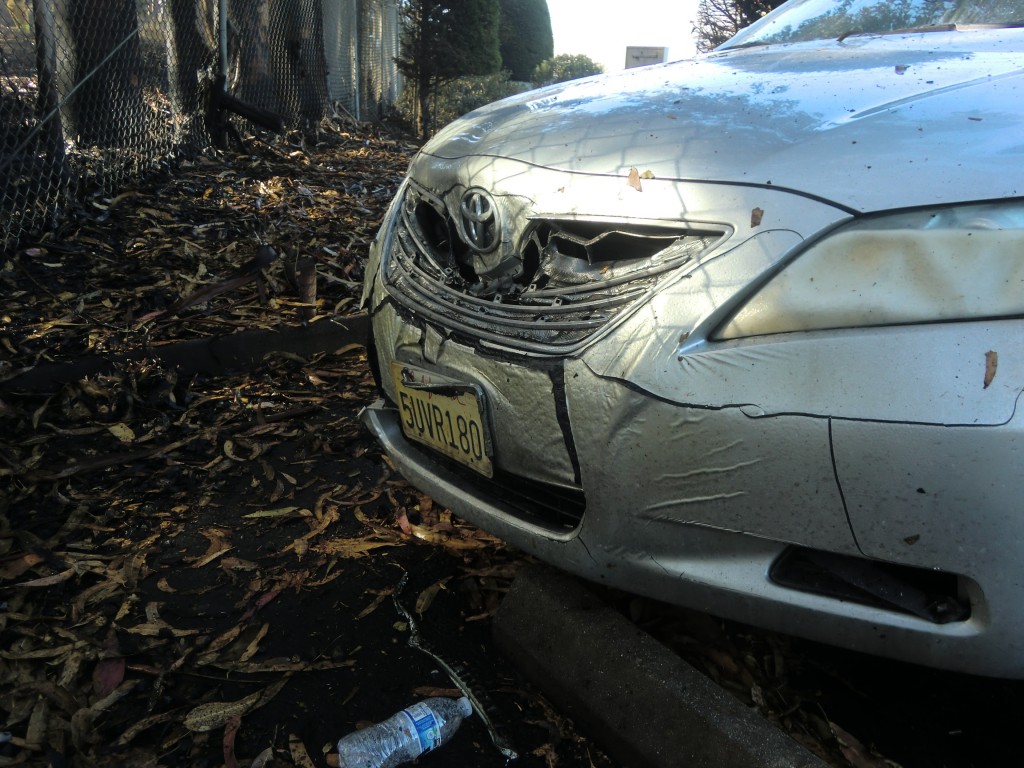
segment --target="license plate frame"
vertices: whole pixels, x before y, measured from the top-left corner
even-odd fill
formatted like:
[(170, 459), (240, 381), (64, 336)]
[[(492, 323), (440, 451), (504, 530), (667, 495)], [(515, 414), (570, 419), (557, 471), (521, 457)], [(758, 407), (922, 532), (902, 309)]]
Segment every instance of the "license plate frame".
[(464, 466), (488, 478), (493, 477), (492, 446), (487, 418), (486, 398), (482, 388), (475, 384), (459, 381), (394, 360), (391, 364), (392, 378), (402, 431), (406, 438), (427, 446)]

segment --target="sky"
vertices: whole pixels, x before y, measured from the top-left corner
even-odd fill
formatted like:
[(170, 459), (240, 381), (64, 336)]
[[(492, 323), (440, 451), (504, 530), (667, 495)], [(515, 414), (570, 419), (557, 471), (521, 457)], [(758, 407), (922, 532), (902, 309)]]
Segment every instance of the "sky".
[(699, 0), (547, 0), (552, 23), (555, 54), (585, 54), (604, 66), (606, 72), (623, 69), (625, 64), (625, 50), (627, 46), (667, 47), (669, 61), (692, 55), (696, 51), (691, 27)]

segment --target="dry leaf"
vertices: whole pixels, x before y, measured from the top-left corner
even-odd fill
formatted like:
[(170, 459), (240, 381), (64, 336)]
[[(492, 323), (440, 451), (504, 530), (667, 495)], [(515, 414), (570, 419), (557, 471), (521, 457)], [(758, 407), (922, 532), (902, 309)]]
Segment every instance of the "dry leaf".
[(224, 648), (237, 639), (240, 634), (242, 629), (241, 625), (235, 625), (214, 639), (200, 656), (197, 663), (202, 664), (206, 664), (215, 659), (219, 651)]
[(243, 515), (242, 517), (248, 519), (269, 518), (286, 517), (296, 515), (309, 515), (312, 513), (307, 509), (302, 508), (295, 506), (286, 506), (273, 509), (259, 511)]
[(985, 372), (983, 388), (987, 389), (994, 379), (996, 375), (998, 364), (998, 353), (994, 351), (989, 351), (985, 353)]
[(257, 563), (232, 556), (221, 558), (220, 567), (227, 572), (235, 571), (255, 571), (259, 569)]
[(298, 768), (315, 768), (315, 765), (309, 756), (307, 751), (301, 739), (296, 734), (289, 734), (289, 749), (293, 763)]
[(640, 179), (640, 175), (638, 171), (635, 167), (631, 167), (628, 176), (627, 185), (639, 192), (642, 192), (642, 185)]
[(274, 697), (287, 683), (290, 678), (286, 677), (262, 691), (256, 692), (239, 700), (228, 702), (209, 702), (193, 708), (186, 716), (183, 722), (186, 729), (193, 732), (207, 732), (222, 727), (232, 718), (240, 717), (261, 706)]
[(45, 744), (50, 718), (49, 706), (47, 700), (41, 697), (36, 703), (31, 714), (26, 731), (25, 740), (28, 745), (36, 745), (41, 746)]
[(47, 659), (63, 656), (71, 652), (75, 649), (75, 643), (57, 646), (53, 646), (31, 650), (20, 650), (0, 651), (0, 658), (11, 660), (24, 660)]
[(186, 637), (201, 634), (200, 630), (194, 629), (178, 629), (173, 627), (166, 622), (161, 620), (141, 623), (130, 627), (123, 627), (123, 630), (129, 633), (147, 637), (164, 637), (168, 636), (179, 637)]
[(127, 444), (134, 442), (136, 438), (135, 432), (125, 424), (121, 423), (107, 425), (107, 430), (121, 442)]
[(64, 582), (73, 577), (76, 572), (74, 568), (70, 568), (57, 574), (17, 584), (11, 586), (20, 587), (45, 587)]
[(125, 673), (126, 661), (123, 657), (111, 659), (101, 660), (96, 665), (93, 672), (93, 687), (97, 695), (106, 696), (114, 690), (123, 682)]
[(839, 745), (843, 755), (853, 768), (892, 768), (889, 761), (870, 753), (860, 741), (830, 720), (829, 725)]
[(358, 620), (362, 619), (369, 615), (379, 607), (383, 602), (385, 600), (392, 595), (394, 591), (392, 588), (376, 591), (376, 598), (354, 618)]
[(174, 712), (165, 712), (156, 714), (143, 718), (136, 722), (119, 736), (114, 743), (117, 746), (122, 747), (128, 744), (132, 741), (141, 733), (149, 728), (162, 723), (167, 722), (175, 718)]
[(346, 558), (361, 558), (373, 550), (385, 547), (393, 547), (398, 545), (399, 541), (383, 541), (372, 539), (355, 539), (329, 539), (315, 544), (310, 548), (319, 553), (340, 556)]
[(415, 609), (418, 615), (422, 616), (430, 607), (441, 590), (446, 588), (446, 584), (453, 577), (449, 576), (442, 579), (423, 590), (418, 596), (415, 605)]
[(331, 670), (355, 667), (355, 660), (306, 662), (302, 661), (296, 662), (278, 659), (270, 659), (262, 662), (214, 662), (209, 665), (222, 670), (245, 674), (306, 672)]
[(240, 661), (245, 662), (249, 661), (258, 651), (260, 641), (265, 637), (269, 630), (269, 623), (264, 623), (258, 631), (255, 637), (248, 645), (239, 658)]
[(413, 535), (412, 527), (408, 519), (407, 513), (405, 509), (400, 509), (396, 515), (396, 521), (403, 532), (408, 535)]
[(323, 533), (329, 526), (338, 521), (339, 517), (339, 513), (337, 509), (332, 509), (323, 515), (322, 519), (318, 521), (315, 527), (306, 534), (282, 549), (282, 553), (293, 549), (300, 560), (309, 547), (308, 544), (309, 540)]
[(130, 693), (140, 684), (141, 680), (131, 680), (124, 682), (115, 690), (88, 707), (81, 708), (72, 715), (71, 722), (71, 734), (73, 743), (79, 748), (83, 748), (86, 744), (98, 743), (99, 736), (93, 727), (94, 720), (101, 714)]
[(231, 533), (225, 529), (219, 528), (209, 528), (199, 532), (209, 540), (209, 546), (207, 552), (192, 564), (192, 568), (199, 568), (206, 565), (230, 551), (234, 548), (225, 537)]
[(272, 747), (267, 747), (254, 759), (251, 768), (264, 768), (272, 761), (274, 752)]
[(246, 621), (252, 617), (260, 609), (280, 595), (282, 589), (275, 589), (261, 595), (255, 602), (251, 608), (242, 615), (241, 620)]
[(248, 460), (247, 458), (237, 455), (234, 450), (235, 446), (235, 442), (229, 439), (224, 441), (223, 451), (226, 456), (234, 461), (242, 463)]
[(241, 724), (241, 720), (239, 716), (234, 716), (229, 718), (225, 725), (222, 745), (225, 768), (238, 768), (238, 764), (235, 753), (235, 738), (239, 729)]
[(43, 557), (34, 553), (27, 553), (10, 562), (0, 571), (0, 578), (7, 579), (16, 578), (20, 576), (26, 571), (38, 564), (44, 561)]

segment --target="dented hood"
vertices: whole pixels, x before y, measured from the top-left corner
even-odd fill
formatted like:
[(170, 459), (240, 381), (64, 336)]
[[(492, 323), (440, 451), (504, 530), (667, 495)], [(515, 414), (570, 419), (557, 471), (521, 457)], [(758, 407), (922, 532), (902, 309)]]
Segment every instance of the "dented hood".
[(760, 185), (791, 190), (864, 212), (910, 206), (1024, 195), (1019, 175), (1024, 149), (1024, 30), (999, 29), (874, 36), (729, 50), (666, 65), (641, 68), (534, 91), (487, 106), (449, 125), (423, 149), (424, 155), (453, 160), (471, 156), (510, 158), (538, 166), (588, 174), (626, 175), (632, 167), (664, 179)]

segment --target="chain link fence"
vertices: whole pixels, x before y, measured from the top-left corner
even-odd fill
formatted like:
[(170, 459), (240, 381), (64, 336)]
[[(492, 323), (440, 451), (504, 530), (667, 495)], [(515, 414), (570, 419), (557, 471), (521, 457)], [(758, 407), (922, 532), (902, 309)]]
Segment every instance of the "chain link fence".
[(380, 119), (389, 107), (397, 102), (401, 85), (398, 72), (393, 62), (399, 53), (400, 24), (398, 2), (394, 0), (338, 0), (324, 5), (325, 23), (325, 48), (328, 71), (328, 89), (330, 98), (334, 103), (343, 105), (360, 119)]
[(56, 225), (67, 208), (96, 190), (113, 194), (128, 181), (175, 158), (191, 156), (225, 139), (225, 110), (245, 115), (264, 127), (312, 130), (334, 104), (358, 119), (376, 119), (397, 99), (400, 82), (394, 62), (399, 43), (398, 0), (0, 0), (0, 237), (5, 252), (27, 237)]

